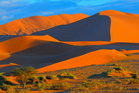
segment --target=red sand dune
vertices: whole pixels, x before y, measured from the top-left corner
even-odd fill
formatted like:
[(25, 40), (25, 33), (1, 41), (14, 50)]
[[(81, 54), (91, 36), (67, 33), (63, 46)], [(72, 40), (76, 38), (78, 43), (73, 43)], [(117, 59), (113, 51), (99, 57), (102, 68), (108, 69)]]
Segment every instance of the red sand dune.
[[(115, 60), (117, 60), (122, 57), (126, 57), (123, 54), (115, 50), (100, 50), (98, 49), (103, 49), (103, 46), (97, 49), (97, 47), (91, 46), (89, 45), (106, 45), (111, 44), (111, 42), (95, 41), (97, 42), (89, 41), (83, 42), (85, 41), (78, 42), (65, 42), (59, 41), (53, 38), (48, 35), (45, 36), (22, 36), (14, 38), (4, 41), (0, 43), (0, 51), (2, 51), (1, 58), (2, 62), (0, 63), (4, 64), (4, 63), (8, 64), (9, 62), (13, 62), (19, 65), (26, 66), (33, 66), (37, 68), (46, 67), (49, 65), (55, 65), (59, 64), (56, 62), (61, 62), (66, 64), (70, 64), (71, 63), (68, 68), (76, 67), (85, 66), (95, 64), (101, 64)], [(73, 64), (75, 61), (80, 62), (81, 60), (81, 64), (79, 65), (77, 65)], [(2, 58), (3, 55), (7, 55), (5, 54), (10, 55), (6, 58)], [(61, 68), (57, 68), (59, 69), (63, 69), (63, 67), (63, 65)], [(53, 70), (57, 69), (55, 67), (54, 66)], [(64, 67), (65, 68), (67, 68), (68, 67)], [(23, 42), (25, 43), (20, 43)], [(84, 65), (83, 63), (84, 61)]]
[(127, 56), (125, 56), (125, 55), (115, 50), (109, 50), (101, 49), (103, 50), (99, 50), (85, 54), (77, 57), (73, 58), (60, 62), (44, 67), (37, 70), (39, 73), (45, 72), (48, 71), (52, 71), (56, 70), (65, 69), (79, 67), (91, 65), (102, 64), (113, 61), (120, 59)]
[(1, 53), (2, 53), (6, 54), (4, 53), (10, 54), (24, 50), (32, 47), (38, 45), (45, 43), (48, 41), (49, 43), (49, 41), (53, 41), (58, 42), (58, 40), (57, 40), (52, 37), (48, 35), (43, 35), (45, 36), (22, 36), (13, 38), (2, 42), (0, 42), (0, 49)]
[(108, 11), (103, 11), (98, 13), (98, 14), (91, 16), (76, 22), (63, 26), (59, 26), (43, 31), (34, 33), (33, 35), (43, 35), (48, 34), (53, 37), (61, 41), (103, 41), (118, 42), (122, 42), (139, 43), (139, 35), (138, 37), (139, 31), (138, 32), (139, 26), (139, 14), (131, 14), (118, 11), (110, 10), (106, 10)]
[(72, 14), (74, 15), (64, 14), (51, 16), (45, 17), (41, 16), (37, 16), (29, 17), (21, 19), (15, 20), (6, 24), (2, 25), (0, 25), (0, 35), (15, 35), (30, 34), (34, 32), (45, 30), (59, 25), (63, 25), (67, 24), (72, 23), (85, 18), (89, 16), (81, 13), (78, 14)]
[[(40, 73), (47, 71), (51, 71), (56, 70), (72, 68), (97, 64), (102, 64), (113, 61), (121, 59), (127, 57), (123, 54), (133, 53), (138, 51), (139, 41), (138, 33), (139, 26), (138, 28), (139, 22), (139, 15), (134, 14), (130, 14), (112, 10), (103, 11), (98, 14), (88, 17), (82, 14), (70, 15), (63, 15), (44, 17), (43, 18), (39, 16), (12, 21), (14, 22), (19, 21), (19, 26), (18, 24), (17, 29), (12, 22), (8, 24), (9, 28), (11, 26), (10, 30), (6, 30), (5, 33), (9, 35), (14, 33), (14, 35), (19, 34), (25, 34), (23, 33), (29, 34), (35, 32), (35, 33), (29, 36), (22, 36), (14, 38), (1, 42), (0, 43), (0, 60), (2, 60), (2, 63), (7, 62), (11, 62), (18, 64), (18, 65), (29, 66), (31, 65), (37, 68)], [(119, 50), (121, 49), (125, 49), (125, 51), (121, 51), (119, 52), (115, 50), (110, 49), (115, 49)], [(42, 29), (48, 29), (48, 30), (37, 32), (40, 28)], [(46, 23), (40, 23), (45, 20), (43, 19), (47, 19)], [(77, 21), (79, 17), (84, 20)], [(25, 31), (25, 27), (29, 29)], [(59, 25), (65, 25), (63, 26), (57, 26)], [(41, 34), (43, 36), (37, 36)], [(20, 23), (25, 23), (24, 25)], [(119, 44), (118, 42), (123, 42)], [(127, 43), (122, 43), (124, 42), (129, 42)], [(12, 33), (12, 29), (14, 29), (13, 31)]]
[(0, 60), (3, 60), (11, 57), (10, 53), (11, 54), (13, 54), (13, 53), (21, 51), (35, 46), (48, 42), (53, 41), (57, 42), (59, 41), (55, 39), (48, 35), (43, 35), (45, 36), (22, 36), (13, 38), (2, 42), (0, 42), (0, 52), (1, 50), (0, 56)]

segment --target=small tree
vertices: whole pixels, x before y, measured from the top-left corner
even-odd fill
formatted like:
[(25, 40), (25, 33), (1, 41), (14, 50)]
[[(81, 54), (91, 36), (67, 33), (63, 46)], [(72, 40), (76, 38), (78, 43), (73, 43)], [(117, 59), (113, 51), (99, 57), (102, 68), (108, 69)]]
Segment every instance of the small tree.
[(17, 76), (17, 79), (20, 80), (23, 87), (24, 88), (25, 88), (27, 83), (28, 79), (32, 77), (37, 73), (35, 69), (36, 68), (34, 68), (30, 66), (31, 67), (29, 67), (15, 68), (15, 69), (11, 71), (14, 76)]

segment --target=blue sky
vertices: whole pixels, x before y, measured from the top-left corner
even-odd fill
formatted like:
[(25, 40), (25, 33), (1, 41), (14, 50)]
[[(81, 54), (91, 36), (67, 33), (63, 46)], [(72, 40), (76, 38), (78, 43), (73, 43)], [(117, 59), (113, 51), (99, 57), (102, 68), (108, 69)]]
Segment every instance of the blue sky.
[(69, 14), (82, 13), (90, 15), (92, 15), (96, 13), (104, 10), (108, 10), (111, 9), (120, 11), (125, 12), (139, 14), (139, 0), (0, 0), (0, 25), (11, 21), (14, 20), (27, 17), (38, 15), (43, 16), (47, 16), (61, 14)]

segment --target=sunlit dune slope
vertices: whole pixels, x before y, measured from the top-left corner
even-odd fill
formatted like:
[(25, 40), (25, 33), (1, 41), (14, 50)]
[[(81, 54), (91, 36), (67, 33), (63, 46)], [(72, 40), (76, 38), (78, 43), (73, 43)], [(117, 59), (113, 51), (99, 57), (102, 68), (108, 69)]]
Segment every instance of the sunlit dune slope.
[(9, 66), (14, 66), (19, 64), (12, 63), (8, 63), (10, 64), (0, 64), (0, 68), (6, 67)]
[(47, 71), (52, 71), (56, 70), (65, 69), (79, 67), (91, 65), (102, 64), (113, 61), (120, 59), (124, 57), (125, 57), (125, 55), (115, 50), (109, 50), (101, 49), (103, 50), (99, 50), (85, 54), (77, 57), (73, 58), (60, 62), (54, 64), (38, 69), (38, 73), (39, 72), (41, 73)]
[(22, 36), (13, 38), (2, 42), (0, 42), (0, 48), (1, 54), (7, 54), (5, 53), (10, 54), (17, 52), (27, 49), (40, 44), (46, 43), (46, 41), (53, 41), (58, 42), (58, 40), (57, 40), (52, 37), (48, 35), (43, 35), (45, 36)]
[(7, 23), (3, 25), (0, 25), (0, 35), (17, 35), (30, 34), (34, 32), (45, 30), (59, 25), (63, 25), (67, 24), (83, 19), (87, 17), (88, 17), (90, 16), (80, 13), (79, 14), (75, 14), (71, 15), (67, 14), (55, 15), (46, 17), (42, 16), (34, 16), (21, 19), (15, 20), (11, 22)]
[(118, 11), (110, 10), (106, 10), (108, 11), (103, 11), (98, 14), (102, 15), (106, 15), (110, 17), (111, 21), (110, 33), (111, 39), (110, 41), (113, 42), (135, 42), (139, 43), (139, 29), (138, 31), (139, 27), (139, 14), (131, 14)]

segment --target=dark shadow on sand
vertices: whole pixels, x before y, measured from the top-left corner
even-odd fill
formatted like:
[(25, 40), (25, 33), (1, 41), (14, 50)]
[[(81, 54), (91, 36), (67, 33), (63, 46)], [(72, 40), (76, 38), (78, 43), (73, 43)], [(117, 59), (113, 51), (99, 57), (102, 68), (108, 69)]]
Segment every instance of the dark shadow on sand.
[(110, 30), (111, 20), (108, 16), (96, 14), (92, 16), (84, 19), (67, 25), (63, 25), (52, 28), (47, 30), (34, 33), (31, 35), (45, 35), (47, 34), (61, 41), (110, 41)]

